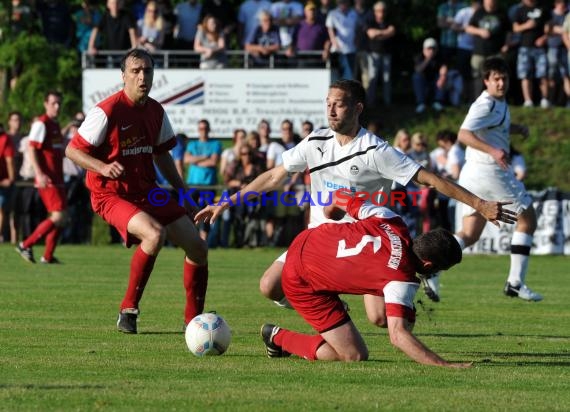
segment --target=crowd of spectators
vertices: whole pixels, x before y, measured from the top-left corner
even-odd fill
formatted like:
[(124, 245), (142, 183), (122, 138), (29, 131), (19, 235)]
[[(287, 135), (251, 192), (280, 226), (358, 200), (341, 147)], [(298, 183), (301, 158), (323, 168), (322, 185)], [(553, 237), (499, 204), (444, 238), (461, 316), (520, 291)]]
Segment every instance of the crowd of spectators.
[[(84, 0), (79, 7), (62, 0), (12, 0), (10, 24), (11, 34), (41, 32), (49, 42), (77, 48), (78, 52), (93, 56), (105, 51), (123, 51), (133, 47), (143, 47), (152, 52), (165, 51), (190, 51), (199, 54), (198, 67), (209, 69), (228, 67), (228, 50), (242, 50), (249, 55), (250, 66), (303, 67), (323, 66), (324, 62), (331, 62), (333, 69), (332, 78), (360, 79), (368, 92), (368, 105), (380, 103), (377, 95), (381, 88), (381, 102), (386, 106), (392, 104), (393, 57), (396, 39), (401, 38), (402, 26), (394, 17), (393, 4), (383, 1), (368, 3), (364, 0), (337, 0), (335, 5), (328, 0), (308, 0), (303, 3), (296, 0), (247, 0), (235, 6), (227, 0), (189, 0), (176, 2), (169, 0)], [(409, 85), (415, 95), (417, 113), (423, 113), (429, 107), (438, 112), (446, 105), (468, 104), (481, 92), (480, 65), (486, 57), (501, 54), (507, 58), (520, 87), (513, 87), (514, 94), (526, 108), (537, 105), (546, 109), (553, 104), (570, 105), (570, 80), (568, 66), (568, 49), (570, 45), (570, 21), (566, 1), (539, 2), (535, 0), (523, 0), (506, 9), (501, 8), (498, 0), (470, 1), (447, 0), (440, 4), (434, 17), (440, 36), (421, 39), (419, 50), (411, 50), (409, 62), (399, 62), (401, 71), (413, 73)], [(110, 55), (104, 64), (117, 65)]]
[[(268, 66), (270, 55), (278, 53), (277, 63), (287, 67), (312, 67), (330, 59), (333, 63), (333, 77), (358, 78), (366, 88), (368, 105), (392, 104), (393, 56), (396, 38), (401, 28), (390, 12), (391, 3), (382, 1), (368, 4), (361, 0), (337, 0), (335, 5), (328, 0), (300, 2), (293, 0), (246, 0), (235, 9), (224, 0), (188, 0), (175, 3), (168, 0), (106, 0), (105, 4), (94, 0), (85, 0), (75, 9), (64, 0), (11, 0), (10, 35), (40, 32), (51, 42), (75, 48), (81, 53), (96, 55), (102, 50), (123, 50), (141, 46), (152, 52), (163, 50), (195, 51), (200, 54), (199, 68), (218, 69), (227, 67), (229, 49), (243, 49), (251, 56), (253, 66)], [(554, 102), (570, 107), (570, 82), (568, 60), (570, 45), (570, 16), (565, 0), (554, 0), (551, 8), (534, 0), (523, 0), (504, 11), (497, 0), (464, 2), (449, 0), (439, 5), (435, 19), (441, 36), (424, 38), (409, 69), (412, 73), (410, 85), (415, 95), (417, 113), (468, 103), (478, 96), (482, 88), (480, 66), (486, 57), (501, 54), (509, 60), (515, 78), (520, 79), (520, 99), (523, 106), (549, 108)], [(273, 138), (270, 124), (262, 119), (257, 130), (235, 130), (232, 147), (224, 150), (214, 135), (211, 139), (208, 119), (202, 119), (199, 126), (199, 138), (190, 140), (181, 134), (173, 153), (179, 172), (191, 186), (204, 185), (233, 193), (263, 171), (280, 164), (282, 152), (293, 146), (314, 127), (308, 120), (297, 134), (289, 120), (280, 124), (279, 137)], [(46, 213), (33, 186), (34, 173), (26, 157), (27, 139), (20, 129), (24, 119), (18, 112), (11, 112), (0, 132), (0, 240), (14, 242), (27, 236)], [(241, 205), (231, 209), (214, 228), (202, 227), (201, 234), (213, 246), (253, 246), (286, 244), (304, 224), (305, 210), (278, 206), (266, 208)], [(462, 163), (462, 154), (453, 132), (443, 131), (436, 136), (438, 148), (428, 151), (428, 138), (419, 132), (410, 134), (403, 130), (395, 136), (394, 145), (428, 168), (455, 179)], [(62, 235), (62, 242), (90, 242), (91, 219), (88, 195), (82, 183), (83, 171), (67, 162), (64, 167), (71, 223)], [(419, 195), (419, 203), (401, 211), (416, 232), (425, 231), (435, 224), (453, 229), (452, 208), (447, 199), (435, 195), (427, 188), (394, 188)], [(305, 175), (292, 176), (283, 190), (303, 193), (310, 182)], [(71, 123), (61, 130), (67, 141), (82, 121), (84, 114), (78, 113)], [(318, 52), (318, 61), (299, 58), (306, 51)], [(108, 65), (117, 64), (110, 55)], [(13, 181), (21, 181), (14, 189)]]

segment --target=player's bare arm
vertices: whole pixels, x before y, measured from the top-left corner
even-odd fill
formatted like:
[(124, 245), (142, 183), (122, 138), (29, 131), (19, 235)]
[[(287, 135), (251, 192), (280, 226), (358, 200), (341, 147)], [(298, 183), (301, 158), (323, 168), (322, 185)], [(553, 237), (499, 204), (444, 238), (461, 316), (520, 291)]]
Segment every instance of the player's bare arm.
[(68, 145), (65, 152), (66, 156), (76, 164), (84, 169), (98, 173), (107, 178), (116, 179), (120, 177), (124, 172), (124, 167), (119, 162), (115, 161), (108, 164), (101, 161), (88, 154), (77, 149), (73, 148)]
[(154, 164), (155, 162), (161, 173), (170, 184), (173, 188), (178, 189), (186, 190), (186, 186), (180, 175), (178, 171), (175, 163), (172, 157), (169, 152), (165, 152), (163, 153), (153, 155)]
[(263, 173), (238, 192), (231, 196), (229, 202), (224, 202), (220, 205), (210, 205), (201, 210), (195, 217), (195, 221), (198, 222), (202, 220), (214, 223), (218, 216), (233, 203), (237, 202), (238, 197), (243, 193), (252, 192), (260, 193), (275, 190), (282, 186), (288, 174), (287, 170), (281, 165), (280, 165)]
[(487, 143), (478, 137), (471, 131), (464, 129), (460, 129), (458, 136), (458, 141), (465, 145), (488, 154), (493, 157), (493, 158), (502, 169), (508, 169), (508, 164), (509, 158), (508, 154), (502, 149), (497, 148)]
[(439, 192), (447, 196), (455, 199), (472, 207), (480, 213), (485, 219), (498, 226), (500, 222), (511, 224), (515, 223), (517, 219), (517, 213), (502, 207), (512, 202), (506, 202), (486, 201), (476, 196), (461, 186), (447, 179), (441, 177), (433, 173), (428, 171), (422, 167), (418, 171), (413, 180), (417, 183), (434, 187)]
[(421, 364), (433, 366), (437, 366), (455, 368), (467, 368), (472, 366), (471, 362), (461, 363), (454, 363), (448, 362), (432, 351), (428, 348), (407, 329), (405, 318), (393, 317), (387, 317), (388, 329), (391, 344), (399, 349), (412, 359)]

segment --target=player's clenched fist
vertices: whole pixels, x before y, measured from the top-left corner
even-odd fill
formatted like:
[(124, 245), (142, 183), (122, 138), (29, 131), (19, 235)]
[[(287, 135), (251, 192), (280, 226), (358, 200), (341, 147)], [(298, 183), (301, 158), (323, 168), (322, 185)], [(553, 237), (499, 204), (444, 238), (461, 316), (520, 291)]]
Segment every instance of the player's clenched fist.
[(120, 177), (124, 172), (124, 168), (121, 164), (116, 161), (113, 162), (105, 165), (100, 172), (100, 174), (104, 176), (112, 179), (116, 179)]

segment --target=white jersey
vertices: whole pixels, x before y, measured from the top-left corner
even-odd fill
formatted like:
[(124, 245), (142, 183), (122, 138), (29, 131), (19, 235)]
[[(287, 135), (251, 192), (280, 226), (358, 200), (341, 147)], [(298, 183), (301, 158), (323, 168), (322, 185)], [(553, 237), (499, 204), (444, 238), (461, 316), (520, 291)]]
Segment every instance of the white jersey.
[[(315, 227), (326, 222), (338, 222), (329, 220), (324, 217), (323, 208), (330, 202), (331, 192), (345, 187), (352, 192), (366, 192), (373, 196), (380, 205), (384, 202), (389, 202), (389, 197), (393, 180), (404, 186), (412, 179), (421, 166), (405, 155), (397, 151), (386, 142), (362, 127), (354, 140), (348, 144), (341, 146), (336, 138), (336, 133), (327, 127), (313, 132), (293, 148), (283, 153), (283, 165), (288, 172), (301, 172), (308, 168), (311, 176), (311, 210), (309, 227)], [(347, 214), (341, 222), (354, 221)]]
[[(483, 91), (482, 93), (471, 106), (467, 115), (463, 123), (460, 128), (473, 132), (477, 137), (496, 148), (502, 149), (509, 153), (510, 149), (510, 141), (509, 132), (511, 119), (509, 108), (505, 100), (498, 100), (489, 95), (487, 91)], [(466, 161), (474, 161), (480, 163), (487, 163), (492, 164), (496, 161), (488, 154), (470, 147), (466, 148)]]

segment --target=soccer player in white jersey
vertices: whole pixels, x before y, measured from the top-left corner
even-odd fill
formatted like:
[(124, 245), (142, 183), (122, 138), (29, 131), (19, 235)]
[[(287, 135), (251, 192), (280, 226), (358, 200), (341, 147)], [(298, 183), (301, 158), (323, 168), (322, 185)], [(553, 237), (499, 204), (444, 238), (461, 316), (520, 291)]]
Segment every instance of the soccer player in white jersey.
[[(514, 213), (502, 207), (505, 203), (484, 201), (461, 187), (428, 171), (405, 155), (397, 151), (386, 142), (360, 126), (359, 117), (364, 109), (365, 91), (360, 82), (342, 79), (331, 84), (326, 101), (329, 128), (314, 131), (297, 145), (283, 154), (283, 164), (263, 173), (229, 200), (234, 203), (242, 193), (253, 192), (262, 193), (279, 188), (290, 172), (302, 172), (308, 168), (311, 176), (311, 198), (314, 204), (311, 208), (309, 228), (328, 222), (342, 223), (354, 221), (348, 216), (338, 222), (326, 219), (323, 211), (331, 192), (341, 188), (347, 188), (352, 192), (382, 193), (384, 198), (375, 200), (382, 203), (389, 195), (393, 179), (404, 186), (411, 180), (421, 184), (432, 186), (442, 193), (470, 205), (495, 224), (499, 221), (514, 223)], [(267, 269), (260, 281), (260, 291), (268, 298), (287, 305), (281, 285), (281, 275), (286, 255), (283, 254)], [(231, 203), (224, 202), (218, 205), (207, 206), (196, 215), (196, 220), (209, 219), (212, 223)], [(376, 296), (365, 295), (364, 301), (369, 320), (376, 324), (379, 318)]]
[[(512, 202), (511, 207), (517, 212), (518, 217), (511, 241), (511, 265), (507, 281), (504, 288), (505, 295), (531, 301), (541, 301), (542, 296), (528, 288), (525, 283), (529, 257), (534, 232), (536, 228), (536, 217), (531, 198), (522, 182), (518, 181), (509, 162), (510, 140), (510, 133), (520, 134), (524, 137), (528, 137), (528, 127), (511, 123), (509, 109), (505, 99), (509, 84), (508, 67), (503, 59), (496, 57), (490, 57), (483, 63), (483, 79), (486, 89), (471, 106), (458, 134), (458, 140), (466, 146), (466, 162), (461, 171), (458, 183), (475, 194), (484, 198)], [(480, 237), (486, 223), (485, 218), (468, 206), (458, 205), (457, 211), (462, 217), (462, 228), (455, 235), (463, 248), (473, 245)], [(432, 300), (439, 301), (439, 276), (435, 276), (428, 280), (426, 293)]]

